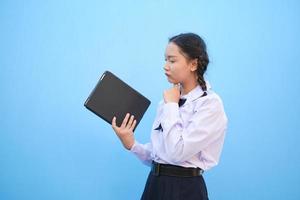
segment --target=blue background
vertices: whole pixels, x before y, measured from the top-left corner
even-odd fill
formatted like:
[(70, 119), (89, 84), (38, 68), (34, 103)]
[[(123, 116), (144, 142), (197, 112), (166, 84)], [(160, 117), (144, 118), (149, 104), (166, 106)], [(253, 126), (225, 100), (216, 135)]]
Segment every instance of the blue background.
[(149, 169), (130, 153), (124, 149), (109, 125), (83, 107), (84, 102), (101, 75), (106, 70), (110, 70), (150, 99), (152, 103), (135, 133), (137, 139), (143, 143), (149, 141), (152, 122), (164, 89), (170, 87), (163, 72), (165, 46), (169, 37), (184, 32), (194, 32), (200, 34), (206, 41), (211, 61), (206, 76), (213, 88), (223, 99), (225, 109), (229, 119), (229, 125), (221, 159), (218, 166), (205, 173), (210, 199), (217, 200), (279, 199), (292, 200), (300, 199), (300, 160), (299, 133), (300, 93), (299, 62), (300, 28), (300, 2), (295, 0), (269, 1), (254, 0), (248, 1), (141, 1), (135, 0), (115, 1), (15, 1), (1, 0), (0, 5), (0, 191), (0, 200), (23, 199), (68, 199), (77, 200), (90, 199), (138, 199), (142, 193)]

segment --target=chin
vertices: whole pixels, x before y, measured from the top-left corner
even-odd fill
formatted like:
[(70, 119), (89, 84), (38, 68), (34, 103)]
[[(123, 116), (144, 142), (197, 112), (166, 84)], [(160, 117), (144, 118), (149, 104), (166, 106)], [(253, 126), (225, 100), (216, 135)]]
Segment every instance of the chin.
[(168, 77), (167, 79), (169, 83), (174, 83), (174, 79), (173, 81), (172, 79)]
[(178, 81), (177, 81), (171, 78), (172, 77), (167, 77), (168, 82), (172, 84), (176, 84), (180, 82)]

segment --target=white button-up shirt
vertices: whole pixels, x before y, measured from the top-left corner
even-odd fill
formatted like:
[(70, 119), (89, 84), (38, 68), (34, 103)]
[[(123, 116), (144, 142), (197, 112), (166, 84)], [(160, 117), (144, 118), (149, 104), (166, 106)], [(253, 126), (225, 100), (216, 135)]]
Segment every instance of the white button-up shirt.
[[(215, 92), (211, 90), (209, 83), (207, 81), (207, 87), (206, 96), (201, 97), (204, 93), (201, 87), (198, 85), (186, 95), (182, 95), (181, 98), (186, 98), (186, 101), (180, 108), (178, 103), (172, 102), (164, 103), (163, 99), (158, 105), (157, 114), (152, 127), (151, 140), (149, 143), (141, 144), (136, 140), (130, 151), (134, 153), (144, 164), (151, 165), (152, 160), (160, 163), (171, 164), (186, 167), (198, 167), (204, 170), (207, 170), (218, 164), (223, 145), (228, 120), (224, 111), (222, 100), (220, 98)], [(161, 125), (161, 129), (157, 128)]]

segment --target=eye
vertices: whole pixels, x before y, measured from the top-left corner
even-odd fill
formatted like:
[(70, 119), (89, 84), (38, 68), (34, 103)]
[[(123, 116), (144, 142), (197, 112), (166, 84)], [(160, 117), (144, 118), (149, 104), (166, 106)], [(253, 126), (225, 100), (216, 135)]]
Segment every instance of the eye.
[(165, 60), (165, 62), (175, 63), (176, 61), (177, 60), (172, 60), (167, 58), (163, 59)]

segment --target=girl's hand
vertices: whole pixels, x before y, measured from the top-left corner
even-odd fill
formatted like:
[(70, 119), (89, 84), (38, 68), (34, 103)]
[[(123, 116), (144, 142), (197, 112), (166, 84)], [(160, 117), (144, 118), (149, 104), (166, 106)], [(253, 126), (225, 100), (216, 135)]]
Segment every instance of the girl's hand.
[(127, 113), (120, 127), (119, 128), (116, 124), (116, 117), (113, 117), (112, 123), (112, 127), (115, 132), (121, 141), (124, 147), (128, 150), (130, 150), (131, 149), (133, 145), (135, 140), (134, 138), (133, 129), (134, 129), (136, 124), (136, 120), (134, 120), (134, 116), (132, 114), (130, 118), (130, 120), (129, 118), (130, 115), (131, 114)]
[(165, 90), (163, 94), (164, 98), (164, 102), (166, 103), (170, 102), (174, 102), (178, 103), (180, 98), (180, 85), (178, 84), (173, 84), (175, 85), (171, 88), (167, 90)]

